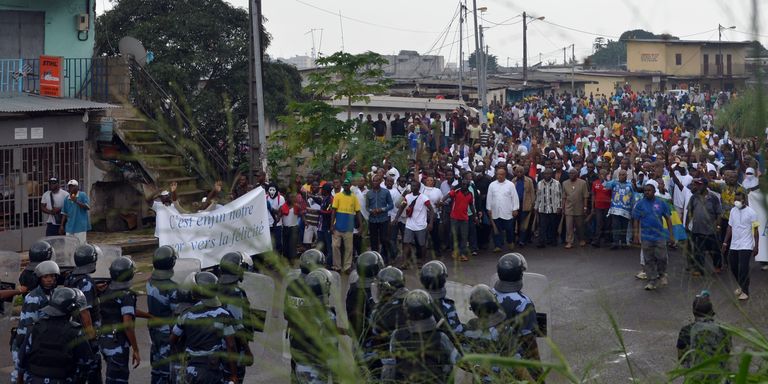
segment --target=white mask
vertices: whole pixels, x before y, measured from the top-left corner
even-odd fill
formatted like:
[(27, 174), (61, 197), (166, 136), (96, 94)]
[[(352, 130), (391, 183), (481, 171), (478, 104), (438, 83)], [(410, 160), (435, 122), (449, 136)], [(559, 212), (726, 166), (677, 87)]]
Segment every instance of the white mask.
[(742, 202), (737, 200), (738, 201), (734, 201), (734, 207), (738, 209), (742, 209), (744, 207)]
[(277, 192), (276, 188), (272, 187), (271, 186), (268, 190), (269, 195), (272, 197), (274, 197), (275, 196)]

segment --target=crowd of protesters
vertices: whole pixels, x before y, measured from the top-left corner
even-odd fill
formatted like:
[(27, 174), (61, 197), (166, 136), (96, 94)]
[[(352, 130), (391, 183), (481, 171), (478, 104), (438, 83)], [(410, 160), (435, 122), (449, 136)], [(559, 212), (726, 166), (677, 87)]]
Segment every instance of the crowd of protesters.
[[(410, 150), (407, 167), (398, 170), (386, 156), (370, 164), (334, 159), (333, 173), (314, 171), (291, 182), (265, 184), (276, 248), (289, 259), (295, 257), (298, 248), (319, 247), (329, 253), (328, 268), (349, 273), (354, 256), (368, 249), (380, 251), (386, 263), (401, 268), (418, 267), (433, 258), (451, 254), (455, 259), (468, 262), (482, 250), (504, 251), (528, 247), (608, 247), (621, 250), (642, 242), (640, 263), (647, 266), (635, 277), (648, 280), (647, 290), (666, 285), (666, 247), (682, 248), (688, 256), (688, 270), (696, 277), (706, 272), (719, 273), (729, 265), (741, 287), (737, 296), (747, 299), (749, 260), (757, 254), (757, 224), (751, 213), (746, 227), (731, 220), (733, 208), (741, 209), (748, 204), (747, 193), (758, 188), (758, 179), (766, 168), (759, 152), (766, 138), (748, 137), (715, 125), (715, 114), (737, 94), (684, 93), (678, 96), (634, 91), (625, 86), (608, 95), (551, 94), (527, 97), (510, 105), (492, 104), (484, 119), (462, 107), (442, 115), (427, 111), (364, 118), (359, 116), (360, 127), (371, 130), (371, 136), (382, 140), (389, 135)], [(737, 230), (743, 242), (733, 242)], [(651, 204), (639, 204), (645, 197)]]

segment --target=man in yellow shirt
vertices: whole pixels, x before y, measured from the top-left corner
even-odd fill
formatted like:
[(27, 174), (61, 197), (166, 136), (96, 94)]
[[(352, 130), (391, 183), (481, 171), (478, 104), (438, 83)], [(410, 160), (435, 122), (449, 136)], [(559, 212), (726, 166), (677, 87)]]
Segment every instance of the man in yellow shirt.
[[(343, 191), (334, 196), (332, 205), (331, 222), (333, 257), (333, 270), (348, 273), (351, 271), (352, 264), (353, 236), (354, 229), (360, 225), (360, 203), (356, 195), (351, 193), (351, 180), (347, 179), (342, 183)], [(344, 254), (342, 259), (341, 249), (342, 243), (344, 247)]]

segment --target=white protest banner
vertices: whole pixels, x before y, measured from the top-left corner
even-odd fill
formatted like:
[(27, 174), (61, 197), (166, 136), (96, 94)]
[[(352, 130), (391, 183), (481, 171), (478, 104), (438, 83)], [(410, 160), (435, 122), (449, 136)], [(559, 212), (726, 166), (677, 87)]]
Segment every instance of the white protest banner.
[(240, 251), (250, 255), (266, 252), (272, 250), (264, 188), (259, 187), (231, 202), (214, 210), (190, 214), (182, 214), (174, 209), (160, 205), (156, 213), (157, 232), (160, 245), (170, 245), (176, 249), (180, 258), (193, 258), (201, 260), (202, 268), (218, 265), (221, 258), (226, 252)]
[(768, 262), (768, 215), (766, 214), (765, 205), (767, 201), (764, 195), (759, 191), (751, 191), (748, 196), (748, 205), (753, 208), (757, 214), (758, 221), (761, 225), (758, 229), (759, 233), (758, 253), (755, 258), (757, 262)]

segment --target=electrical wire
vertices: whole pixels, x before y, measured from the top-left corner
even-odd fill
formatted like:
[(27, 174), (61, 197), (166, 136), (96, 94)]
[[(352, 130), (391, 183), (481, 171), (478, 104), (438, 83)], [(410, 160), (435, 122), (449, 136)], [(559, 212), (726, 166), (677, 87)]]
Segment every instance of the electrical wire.
[(575, 28), (570, 27), (555, 23), (552, 22), (544, 19), (541, 20), (541, 21), (548, 24), (561, 28), (577, 32), (595, 36), (613, 38), (617, 39), (621, 36), (610, 35), (591, 32), (582, 30)]
[[(415, 33), (434, 34), (439, 33), (432, 31), (416, 30), (389, 26), (347, 16), (342, 15), (341, 17), (348, 20), (376, 27), (394, 30), (398, 31)], [(335, 17), (339, 17), (339, 13), (325, 9), (301, 0), (294, 0), (297, 2), (304, 5), (315, 9), (329, 14)]]

